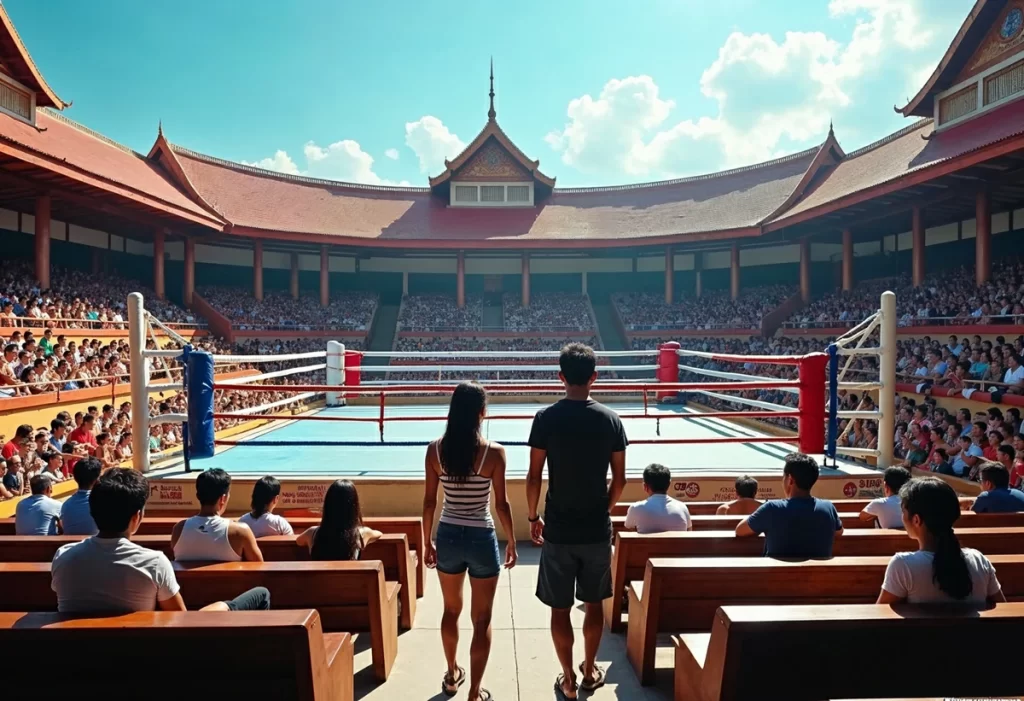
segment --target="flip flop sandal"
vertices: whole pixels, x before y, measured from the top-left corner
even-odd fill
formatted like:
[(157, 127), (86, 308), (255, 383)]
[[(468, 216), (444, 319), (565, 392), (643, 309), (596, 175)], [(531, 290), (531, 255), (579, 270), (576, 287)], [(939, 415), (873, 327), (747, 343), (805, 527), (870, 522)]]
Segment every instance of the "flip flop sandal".
[(457, 693), (459, 688), (463, 685), (466, 679), (466, 674), (464, 669), (460, 667), (456, 667), (456, 673), (454, 677), (450, 679), (446, 671), (442, 681), (442, 692), (449, 696), (453, 696)]
[(479, 691), (479, 701), (493, 701), (493, 697), (491, 693), (488, 689), (481, 688)]
[[(570, 697), (565, 694), (563, 687), (563, 683), (565, 679), (564, 674), (559, 673), (555, 681), (554, 688), (557, 698), (561, 701), (575, 701), (579, 696)], [(575, 691), (579, 688), (577, 684), (573, 683), (573, 690)]]
[(593, 670), (594, 674), (594, 679), (588, 681), (585, 676), (584, 671), (584, 665), (582, 662), (579, 666), (581, 674), (580, 688), (588, 692), (591, 692), (605, 685), (606, 679), (606, 670), (595, 663)]

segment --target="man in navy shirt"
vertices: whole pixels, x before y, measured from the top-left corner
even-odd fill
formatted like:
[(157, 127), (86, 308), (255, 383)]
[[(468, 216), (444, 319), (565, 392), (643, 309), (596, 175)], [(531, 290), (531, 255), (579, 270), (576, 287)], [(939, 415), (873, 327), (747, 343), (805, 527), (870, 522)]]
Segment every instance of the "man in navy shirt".
[(1007, 513), (1024, 512), (1024, 492), (1009, 488), (1009, 472), (1003, 464), (992, 462), (984, 462), (980, 471), (982, 492), (976, 499), (972, 508), (975, 513)]
[(765, 534), (765, 556), (779, 558), (811, 559), (832, 557), (834, 535), (843, 531), (842, 523), (834, 506), (830, 501), (817, 499), (811, 496), (810, 491), (820, 475), (818, 465), (812, 457), (801, 453), (793, 453), (786, 456), (783, 474), (783, 491), (787, 498), (782, 500), (769, 500), (736, 526), (736, 535), (741, 538)]

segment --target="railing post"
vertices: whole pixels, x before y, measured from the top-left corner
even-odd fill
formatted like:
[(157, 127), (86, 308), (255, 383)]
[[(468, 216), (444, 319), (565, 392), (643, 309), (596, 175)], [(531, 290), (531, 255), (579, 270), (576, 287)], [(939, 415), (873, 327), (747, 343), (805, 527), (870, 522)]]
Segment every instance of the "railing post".
[(893, 464), (895, 425), (896, 346), (897, 336), (896, 294), (887, 290), (881, 296), (880, 312), (881, 316), (879, 346), (881, 350), (879, 358), (879, 379), (881, 385), (878, 404), (880, 415), (878, 427), (878, 446), (879, 454), (877, 468), (884, 469)]
[(132, 434), (133, 468), (144, 473), (150, 470), (149, 442), (149, 419), (148, 396), (149, 362), (144, 353), (146, 341), (146, 326), (144, 316), (144, 300), (141, 293), (134, 292), (128, 295), (128, 308), (130, 375), (132, 410)]

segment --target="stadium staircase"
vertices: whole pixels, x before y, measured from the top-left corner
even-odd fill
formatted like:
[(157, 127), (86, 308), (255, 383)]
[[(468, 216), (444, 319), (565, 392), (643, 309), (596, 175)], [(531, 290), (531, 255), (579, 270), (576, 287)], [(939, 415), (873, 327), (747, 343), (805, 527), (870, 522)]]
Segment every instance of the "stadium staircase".
[(502, 297), (501, 293), (486, 293), (484, 300), (484, 305), (482, 313), (482, 326), (487, 329), (504, 329), (503, 306)]
[[(399, 303), (387, 303), (382, 300), (377, 309), (367, 346), (367, 350), (389, 352), (393, 350), (400, 308)], [(364, 365), (388, 365), (389, 358), (365, 358)]]
[[(609, 293), (598, 293), (590, 296), (595, 321), (604, 351), (617, 351), (628, 350), (631, 346), (626, 336), (618, 314), (614, 307)], [(638, 359), (631, 357), (617, 357), (611, 359), (612, 365), (631, 365), (638, 364)], [(643, 373), (628, 372), (624, 373), (618, 373), (620, 377), (629, 378), (641, 377)]]

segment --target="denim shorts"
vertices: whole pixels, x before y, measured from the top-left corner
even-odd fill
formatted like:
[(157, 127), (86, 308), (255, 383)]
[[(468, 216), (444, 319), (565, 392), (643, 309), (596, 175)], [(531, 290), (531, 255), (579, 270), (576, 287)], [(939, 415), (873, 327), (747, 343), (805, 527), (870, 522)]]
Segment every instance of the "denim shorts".
[(496, 576), (500, 573), (501, 565), (496, 534), (493, 528), (456, 525), (442, 522), (438, 525), (436, 539), (437, 564), (436, 569), (440, 572), (453, 575), (461, 574), (467, 571), (472, 578), (488, 578)]

